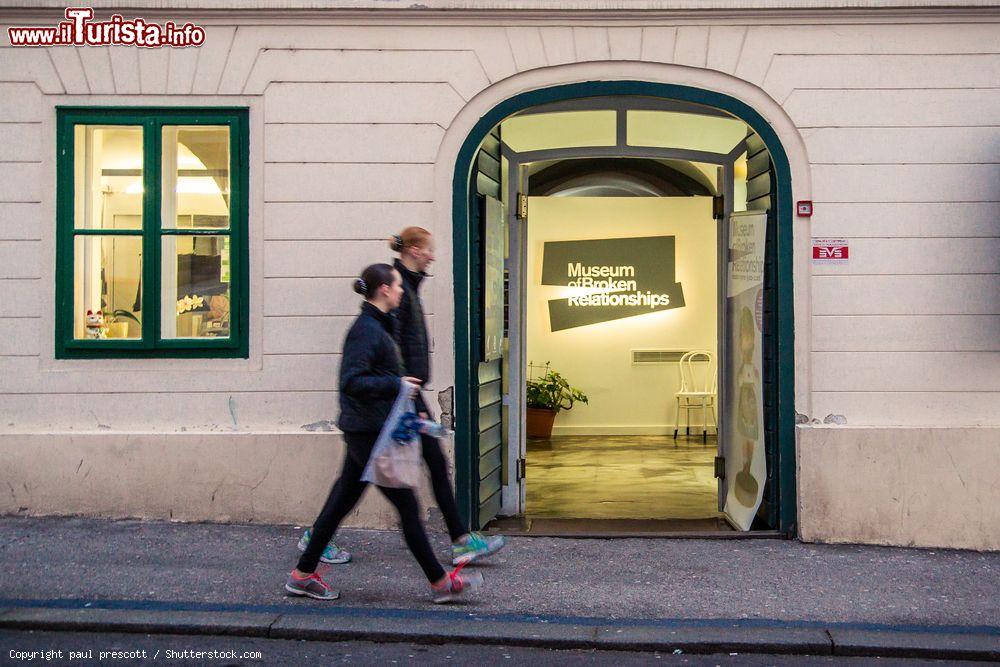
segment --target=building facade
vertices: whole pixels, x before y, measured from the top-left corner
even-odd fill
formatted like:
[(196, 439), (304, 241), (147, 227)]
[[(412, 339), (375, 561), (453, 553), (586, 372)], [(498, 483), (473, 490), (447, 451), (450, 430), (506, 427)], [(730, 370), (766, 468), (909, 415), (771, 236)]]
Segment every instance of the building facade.
[[(0, 512), (249, 522), (304, 522), (313, 517), (344, 452), (335, 423), (339, 348), (359, 304), (349, 285), (363, 266), (390, 257), (385, 238), (412, 224), (435, 232), (438, 260), (424, 290), (432, 342), (433, 385), (444, 411), (455, 416), (457, 492), (474, 524), (485, 501), (479, 444), (487, 405), (478, 401), (483, 379), (480, 244), (472, 200), (493, 135), (503, 143), (503, 120), (536, 107), (586, 100), (662, 100), (660, 111), (700, 104), (741, 120), (766, 150), (767, 204), (775, 236), (772, 335), (775, 443), (784, 515), (781, 527), (804, 540), (987, 549), (1000, 549), (1000, 490), (992, 464), (1000, 453), (1000, 7), (994, 2), (721, 2), (706, 0), (487, 3), (476, 0), (434, 0), (415, 7), (401, 2), (123, 2), (95, 3), (97, 16), (195, 24), (205, 31), (200, 47), (12, 46), (6, 29), (0, 53), (0, 461)], [(63, 5), (13, 2), (0, 10), (2, 27), (53, 26), (66, 19)], [(353, 516), (353, 525), (383, 527), (393, 520), (391, 509), (372, 493)], [(507, 153), (495, 154), (497, 195), (515, 215)], [(85, 310), (136, 311), (143, 300), (149, 315), (88, 324)], [(114, 272), (106, 262), (131, 247), (136, 269)], [(212, 275), (200, 295), (180, 287), (179, 276)], [(141, 162), (117, 164), (114, 152), (128, 143)], [(516, 482), (505, 455), (501, 473), (505, 488)]]

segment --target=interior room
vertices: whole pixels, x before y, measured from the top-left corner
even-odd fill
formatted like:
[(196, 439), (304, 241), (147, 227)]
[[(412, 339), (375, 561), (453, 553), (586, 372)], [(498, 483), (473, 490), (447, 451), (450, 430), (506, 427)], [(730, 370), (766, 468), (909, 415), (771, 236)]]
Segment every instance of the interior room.
[[(729, 211), (746, 209), (746, 159), (739, 149), (747, 135), (746, 124), (731, 117), (688, 110), (638, 109), (619, 110), (551, 110), (511, 117), (500, 126), (504, 144), (511, 149), (504, 163), (526, 196), (526, 216), (521, 222), (524, 354), (527, 430), (525, 444), (524, 515), (533, 522), (575, 522), (581, 526), (650, 524), (706, 530), (724, 529), (715, 470), (721, 409), (718, 383), (721, 287), (719, 248), (724, 239), (716, 197), (726, 193), (725, 177), (719, 162), (697, 160), (698, 155), (731, 156)], [(546, 424), (535, 424), (536, 409), (552, 382), (554, 372), (570, 397)], [(673, 149), (676, 157), (657, 157), (655, 148)], [(622, 155), (603, 146), (636, 147)]]
[[(711, 214), (712, 197), (624, 197), (551, 196), (529, 198), (528, 265), (532, 278), (527, 285), (527, 326), (528, 382), (538, 380), (549, 368), (557, 371), (589, 399), (557, 414), (551, 437), (527, 439), (527, 512), (532, 517), (616, 519), (713, 518), (717, 512), (716, 484), (713, 475), (716, 430), (711, 415), (692, 410), (695, 435), (684, 432), (674, 441), (675, 396), (680, 389), (678, 358), (689, 350), (705, 350), (716, 357), (717, 319), (716, 225)], [(629, 239), (641, 245), (665, 237), (674, 239), (675, 257), (661, 257), (664, 264), (674, 263), (684, 305), (557, 331), (549, 311), (550, 302), (593, 289), (542, 284), (543, 256), (549, 242), (576, 239)], [(637, 282), (642, 281), (646, 266), (635, 266)], [(710, 435), (702, 433), (703, 416), (707, 418)]]
[[(74, 229), (75, 272), (74, 338), (141, 340), (144, 315), (143, 301), (144, 253), (142, 230), (150, 222), (144, 219), (146, 197), (143, 173), (145, 133), (153, 130), (139, 126), (78, 125), (75, 130)], [(164, 166), (160, 194), (159, 269), (153, 268), (159, 284), (161, 333), (162, 338), (228, 337), (230, 282), (229, 127), (216, 126), (194, 127), (176, 125), (162, 127), (159, 148)]]

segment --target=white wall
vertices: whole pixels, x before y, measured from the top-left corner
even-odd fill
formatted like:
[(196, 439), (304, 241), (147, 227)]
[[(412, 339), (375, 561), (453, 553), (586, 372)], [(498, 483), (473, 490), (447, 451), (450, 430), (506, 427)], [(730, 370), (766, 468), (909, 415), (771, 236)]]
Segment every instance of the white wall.
[[(246, 433), (287, 433), (335, 417), (339, 344), (357, 305), (349, 280), (363, 264), (388, 256), (381, 238), (409, 223), (438, 232), (442, 259), (426, 292), (436, 346), (434, 368), (439, 389), (453, 382), (453, 327), (451, 298), (450, 222), (453, 157), (472, 124), (495, 103), (527, 90), (574, 81), (630, 78), (697, 86), (730, 93), (758, 109), (784, 140), (792, 162), (793, 198), (815, 200), (815, 217), (795, 220), (795, 408), (814, 417), (843, 413), (851, 425), (1000, 425), (1000, 165), (998, 18), (994, 9), (838, 11), (700, 13), (690, 6), (682, 13), (574, 15), (548, 11), (538, 15), (470, 11), (450, 18), (424, 10), (393, 15), (284, 12), (280, 25), (239, 10), (195, 17), (208, 28), (206, 44), (198, 49), (71, 48), (11, 49), (4, 28), (28, 22), (24, 13), (0, 16), (0, 318), (0, 428), (14, 447), (19, 433), (234, 431)], [(55, 105), (245, 105), (251, 108), (251, 356), (250, 360), (65, 362), (53, 360), (55, 173)], [(853, 259), (847, 265), (814, 268), (808, 261), (809, 237), (849, 237)], [(63, 8), (32, 9), (31, 25), (58, 22)], [(151, 20), (194, 16), (187, 11), (150, 9), (133, 12)], [(32, 505), (30, 493), (17, 491), (0, 509)]]
[[(1000, 139), (996, 16), (968, 18), (959, 11), (952, 19), (917, 15), (904, 21), (871, 23), (857, 12), (836, 22), (805, 16), (778, 24), (704, 17), (697, 25), (656, 16), (638, 24), (578, 25), (566, 17), (558, 26), (480, 16), (459, 27), (407, 24), (333, 25), (321, 20), (275, 26), (240, 25), (238, 16), (204, 19), (209, 35), (202, 49), (154, 50), (119, 48), (0, 49), (0, 393), (6, 429), (209, 430), (232, 427), (230, 397), (238, 404), (238, 430), (292, 430), (333, 416), (339, 343), (357, 304), (348, 281), (365, 263), (387, 258), (381, 238), (411, 222), (448, 235), (450, 205), (434, 191), (436, 174), (450, 183), (450, 164), (438, 164), (442, 138), (459, 111), (484, 89), (521, 73), (578, 62), (644, 61), (688, 66), (692, 77), (732, 76), (777, 102), (804, 139), (812, 164), (795, 185), (795, 196), (817, 203), (813, 220), (796, 219), (796, 405), (811, 416), (842, 413), (852, 425), (1000, 424), (1000, 280), (996, 258), (1000, 252), (1000, 169), (994, 159)], [(52, 358), (54, 174), (54, 105), (59, 104), (197, 104), (250, 104), (252, 115), (252, 358), (250, 363), (55, 363)], [(451, 349), (450, 244), (442, 240), (442, 260), (427, 294), (436, 338)], [(848, 265), (811, 268), (806, 257), (808, 236), (849, 237), (853, 259)], [(452, 375), (450, 352), (435, 361), (438, 384), (446, 387)], [(94, 382), (95, 374), (114, 369), (114, 383)]]
[[(632, 366), (631, 349), (707, 349), (716, 354), (717, 323), (716, 222), (712, 219), (710, 197), (533, 197), (529, 199), (527, 262), (527, 358), (537, 364), (548, 362), (591, 400), (557, 416), (554, 434), (649, 434), (673, 432), (675, 395), (679, 387), (678, 364)], [(547, 300), (566, 297), (571, 288), (540, 285), (545, 241), (641, 237), (646, 236), (675, 236), (676, 280), (682, 284), (685, 307), (555, 332), (551, 332)], [(700, 412), (691, 415), (700, 420)]]
[(1000, 435), (999, 428), (895, 428), (827, 426), (799, 426), (797, 436), (799, 456), (799, 518), (802, 540), (822, 542), (852, 542), (919, 547), (947, 547), (981, 550), (1000, 550), (1000, 509), (994, 468), (982, 462), (995, 459)]

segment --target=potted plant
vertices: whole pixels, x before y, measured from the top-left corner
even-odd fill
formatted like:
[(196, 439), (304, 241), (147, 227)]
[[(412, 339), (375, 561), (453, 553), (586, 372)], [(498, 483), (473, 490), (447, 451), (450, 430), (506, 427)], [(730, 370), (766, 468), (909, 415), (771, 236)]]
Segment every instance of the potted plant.
[(129, 311), (122, 309), (114, 311), (109, 320), (107, 335), (108, 338), (129, 338), (129, 321), (133, 321), (140, 326), (140, 321)]
[(526, 391), (527, 416), (526, 423), (528, 437), (543, 438), (550, 438), (555, 417), (559, 411), (571, 409), (576, 402), (589, 403), (587, 396), (579, 390), (571, 387), (562, 375), (550, 369), (546, 363), (544, 376), (528, 380)]

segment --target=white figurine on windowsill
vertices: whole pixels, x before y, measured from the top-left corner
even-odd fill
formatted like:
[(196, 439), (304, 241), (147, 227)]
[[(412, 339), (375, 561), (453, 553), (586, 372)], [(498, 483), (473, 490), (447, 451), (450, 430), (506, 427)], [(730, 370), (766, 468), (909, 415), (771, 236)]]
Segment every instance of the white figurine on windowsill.
[(86, 314), (86, 334), (87, 338), (96, 339), (102, 339), (106, 338), (107, 326), (104, 321), (103, 310), (98, 310), (95, 314), (92, 310), (88, 310)]

